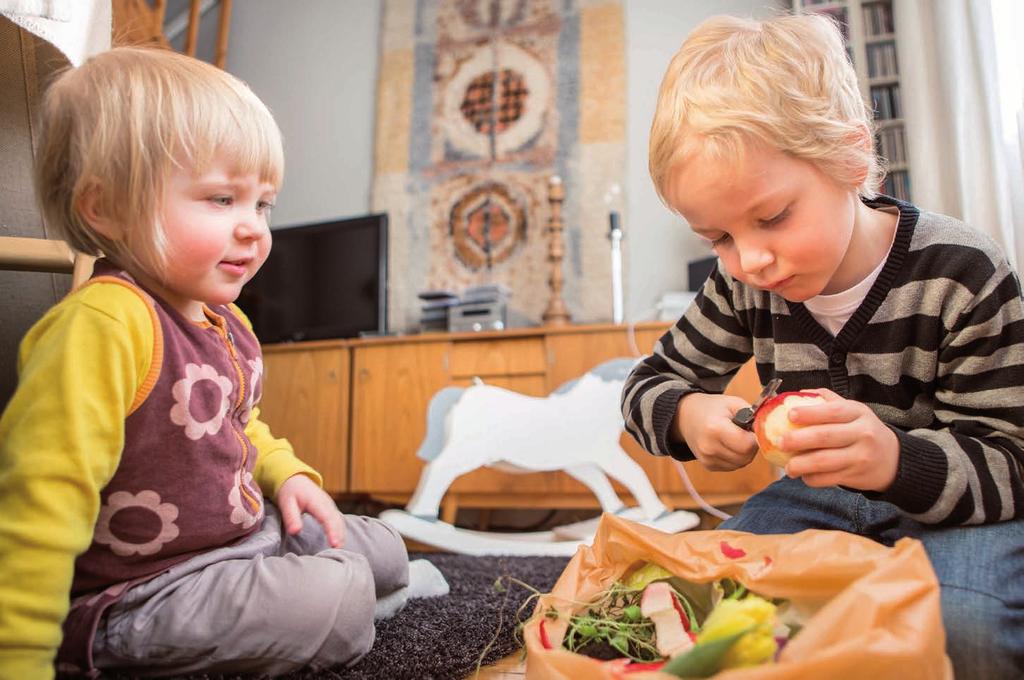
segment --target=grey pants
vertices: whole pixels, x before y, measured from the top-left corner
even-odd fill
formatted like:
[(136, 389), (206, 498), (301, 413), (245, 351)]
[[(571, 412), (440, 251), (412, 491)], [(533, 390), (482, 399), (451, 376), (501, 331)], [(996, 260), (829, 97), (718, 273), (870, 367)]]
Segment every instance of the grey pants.
[(401, 537), (387, 525), (373, 518), (345, 515), (346, 535), (342, 549), (330, 549), (319, 523), (306, 514), (302, 531), (294, 537), (284, 533), (277, 509), (268, 502), (266, 518), (260, 530), (241, 543), (197, 556), (132, 589), (101, 619), (93, 645), (94, 663), (100, 669), (116, 669), (153, 677), (201, 671), (282, 674), (306, 666), (317, 670), (338, 664), (353, 664), (369, 651), (375, 638), (374, 611), (376, 600), (408, 585), (408, 557)]

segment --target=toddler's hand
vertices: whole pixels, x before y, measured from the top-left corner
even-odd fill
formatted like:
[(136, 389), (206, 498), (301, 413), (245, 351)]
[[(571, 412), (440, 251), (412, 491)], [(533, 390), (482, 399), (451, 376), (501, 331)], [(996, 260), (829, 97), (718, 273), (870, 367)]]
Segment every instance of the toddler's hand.
[(690, 449), (705, 468), (711, 471), (731, 471), (749, 464), (758, 449), (754, 434), (735, 425), (731, 420), (737, 411), (750, 405), (742, 399), (734, 396), (697, 393), (692, 393), (681, 399), (673, 425), (678, 437), (686, 442)]
[(345, 526), (342, 514), (331, 497), (325, 492), (311, 479), (303, 474), (296, 474), (286, 480), (277, 491), (276, 503), (281, 512), (283, 522), (287, 533), (294, 535), (302, 529), (302, 512), (307, 512), (315, 518), (323, 528), (329, 543), (334, 549), (344, 546), (345, 534)]
[(899, 444), (895, 433), (884, 424), (871, 409), (861, 402), (845, 399), (827, 389), (812, 390), (825, 398), (827, 403), (793, 408), (789, 415), (790, 420), (803, 427), (784, 434), (780, 448), (796, 453), (784, 469), (789, 477), (802, 477), (807, 486), (820, 487), (840, 485), (859, 490), (884, 491), (891, 485), (896, 476), (899, 453)]

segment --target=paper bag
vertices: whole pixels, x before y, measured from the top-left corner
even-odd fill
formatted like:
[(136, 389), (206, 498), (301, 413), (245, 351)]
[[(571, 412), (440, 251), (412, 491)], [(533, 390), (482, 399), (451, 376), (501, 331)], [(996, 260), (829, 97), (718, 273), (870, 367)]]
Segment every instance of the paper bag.
[[(714, 676), (720, 680), (757, 680), (858, 679), (940, 680), (952, 678), (952, 667), (945, 653), (945, 637), (940, 610), (939, 584), (920, 541), (904, 538), (891, 549), (865, 538), (842, 532), (811, 530), (792, 535), (762, 536), (732, 531), (693, 531), (670, 535), (605, 513), (592, 545), (580, 547), (549, 594), (543, 595), (522, 633), (527, 649), (527, 679), (667, 679), (673, 677), (659, 672), (636, 672), (624, 677), (615, 665), (570, 652), (559, 645), (571, 614), (580, 610), (614, 582), (645, 562), (656, 562), (684, 580), (699, 584), (730, 577), (762, 596), (785, 599), (806, 618), (805, 627), (787, 643), (774, 664), (725, 670)], [(543, 612), (554, 606), (560, 613), (559, 619), (546, 618)], [(546, 649), (541, 639), (542, 621), (545, 637), (554, 649)]]

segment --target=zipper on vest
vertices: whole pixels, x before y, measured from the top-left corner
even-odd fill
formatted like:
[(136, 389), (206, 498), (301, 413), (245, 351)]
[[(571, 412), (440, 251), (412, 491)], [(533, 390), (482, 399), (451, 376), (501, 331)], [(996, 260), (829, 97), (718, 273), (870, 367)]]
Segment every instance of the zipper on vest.
[[(225, 341), (230, 361), (234, 366), (239, 385), (238, 398), (233, 410), (237, 410), (244, 402), (246, 398), (247, 390), (255, 387), (248, 385), (237, 354), (233, 335), (225, 320), (222, 325), (213, 323), (213, 328)], [(233, 419), (228, 419), (228, 425), (237, 440), (242, 452), (241, 463), (241, 470), (245, 469), (248, 462), (249, 446), (247, 437), (235, 428)], [(254, 512), (258, 511), (261, 505), (260, 501), (251, 494), (245, 484), (244, 475), (240, 475), (239, 484), (240, 496), (248, 502)]]

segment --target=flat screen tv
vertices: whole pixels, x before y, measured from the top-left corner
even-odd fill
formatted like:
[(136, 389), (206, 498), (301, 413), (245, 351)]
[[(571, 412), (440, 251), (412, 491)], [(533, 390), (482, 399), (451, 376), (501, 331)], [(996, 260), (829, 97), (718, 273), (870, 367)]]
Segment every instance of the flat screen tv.
[(382, 213), (274, 229), (272, 250), (265, 264), (243, 288), (237, 304), (251, 318), (257, 337), (264, 343), (364, 336), (387, 334), (387, 280), (388, 216)]

